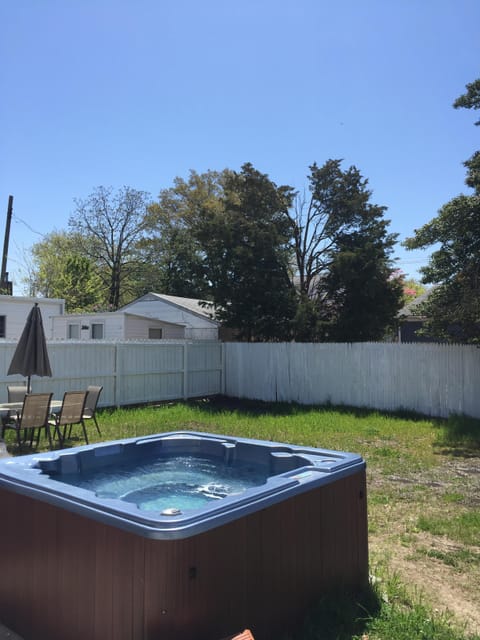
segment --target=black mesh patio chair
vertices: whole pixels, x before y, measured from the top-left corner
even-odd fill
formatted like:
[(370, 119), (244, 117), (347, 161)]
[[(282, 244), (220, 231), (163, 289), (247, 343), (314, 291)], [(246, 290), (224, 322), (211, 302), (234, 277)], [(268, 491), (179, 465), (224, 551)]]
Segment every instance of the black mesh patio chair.
[(96, 417), (96, 411), (99, 398), (104, 386), (99, 386), (89, 385), (87, 388), (87, 396), (83, 416), (84, 421), (88, 420), (93, 419), (98, 433), (101, 437), (101, 433)]
[[(86, 443), (88, 444), (88, 438), (83, 415), (87, 395), (87, 391), (73, 391), (69, 392), (65, 392), (63, 398), (62, 405), (58, 414), (52, 414), (48, 424), (55, 429), (55, 433), (59, 437), (62, 447), (67, 435), (67, 427), (69, 427), (68, 437), (70, 437), (72, 426), (81, 423)], [(63, 433), (60, 431), (63, 427)]]
[(21, 434), (29, 433), (30, 437), (30, 444), (32, 447), (35, 430), (38, 430), (36, 444), (38, 448), (41, 431), (41, 429), (45, 429), (49, 440), (50, 448), (53, 448), (50, 426), (48, 420), (50, 412), (50, 405), (53, 393), (38, 393), (24, 395), (23, 404), (21, 410), (9, 420), (2, 424), (1, 436), (3, 439), (6, 429), (12, 429), (16, 431), (18, 444), (20, 448), (22, 444)]

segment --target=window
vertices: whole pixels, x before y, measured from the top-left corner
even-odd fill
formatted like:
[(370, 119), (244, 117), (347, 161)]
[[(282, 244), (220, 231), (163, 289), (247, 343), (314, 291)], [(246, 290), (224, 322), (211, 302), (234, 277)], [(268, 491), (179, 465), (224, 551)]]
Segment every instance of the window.
[(79, 324), (68, 324), (68, 330), (67, 335), (68, 339), (79, 339), (80, 337), (80, 333)]
[(0, 338), (5, 338), (6, 336), (6, 317), (5, 315), (1, 315), (0, 318)]
[(91, 326), (91, 338), (94, 339), (103, 339), (104, 335), (104, 327), (103, 323), (92, 323)]
[(151, 339), (162, 339), (162, 328), (149, 328), (148, 331), (148, 338)]

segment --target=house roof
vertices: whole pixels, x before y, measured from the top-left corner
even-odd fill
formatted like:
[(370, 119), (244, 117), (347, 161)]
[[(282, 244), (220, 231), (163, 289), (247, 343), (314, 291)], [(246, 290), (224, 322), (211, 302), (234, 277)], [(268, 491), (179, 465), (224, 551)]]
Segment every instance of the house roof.
[(398, 317), (403, 318), (411, 317), (416, 318), (423, 318), (424, 316), (419, 312), (418, 307), (427, 300), (432, 290), (433, 289), (429, 289), (413, 299), (402, 308), (398, 313)]
[(32, 304), (37, 303), (45, 305), (50, 304), (65, 305), (65, 299), (55, 298), (34, 297), (28, 296), (15, 296), (0, 294), (0, 302), (17, 303), (27, 303)]
[(213, 304), (211, 302), (198, 299), (188, 298), (150, 292), (126, 305), (118, 311), (126, 311), (129, 307), (142, 300), (150, 300), (154, 301), (156, 299), (167, 303), (177, 308), (188, 312), (218, 325), (219, 323), (215, 319), (215, 313)]

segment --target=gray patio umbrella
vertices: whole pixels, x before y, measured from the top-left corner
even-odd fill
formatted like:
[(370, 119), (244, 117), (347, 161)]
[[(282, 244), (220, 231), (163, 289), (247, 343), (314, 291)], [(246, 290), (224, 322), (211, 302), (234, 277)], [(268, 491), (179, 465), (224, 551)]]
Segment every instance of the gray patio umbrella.
[(21, 336), (18, 343), (7, 373), (7, 375), (20, 374), (26, 377), (28, 381), (27, 387), (29, 393), (31, 390), (31, 376), (34, 375), (51, 377), (52, 373), (49, 360), (41, 312), (36, 302), (28, 316)]

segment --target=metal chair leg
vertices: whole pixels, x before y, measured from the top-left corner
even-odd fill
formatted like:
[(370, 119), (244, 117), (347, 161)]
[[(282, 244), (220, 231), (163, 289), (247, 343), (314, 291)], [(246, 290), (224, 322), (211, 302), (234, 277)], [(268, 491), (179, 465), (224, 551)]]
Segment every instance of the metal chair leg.
[(85, 423), (82, 419), (81, 425), (82, 424), (83, 431), (85, 439), (87, 446), (89, 443)]
[(93, 417), (96, 427), (97, 431), (100, 436), (102, 435), (95, 415), (94, 413)]

